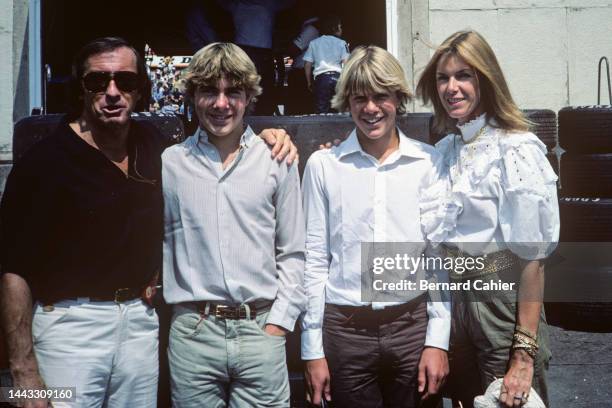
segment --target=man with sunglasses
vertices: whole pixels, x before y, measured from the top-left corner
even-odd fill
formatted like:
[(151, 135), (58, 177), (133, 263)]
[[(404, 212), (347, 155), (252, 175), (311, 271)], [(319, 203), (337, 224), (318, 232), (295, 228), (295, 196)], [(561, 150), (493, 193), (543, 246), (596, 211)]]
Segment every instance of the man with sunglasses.
[[(8, 179), (0, 210), (2, 269), (0, 293), (0, 311), (8, 345), (10, 369), (15, 385), (27, 389), (50, 387), (75, 387), (76, 401), (67, 403), (54, 402), (54, 406), (100, 407), (105, 406), (154, 407), (157, 399), (158, 363), (158, 317), (149, 304), (161, 264), (163, 231), (163, 206), (161, 186), (161, 157), (163, 138), (151, 124), (130, 121), (130, 115), (140, 102), (148, 104), (151, 86), (142, 57), (125, 41), (118, 38), (102, 38), (87, 44), (77, 55), (73, 64), (72, 109), (54, 132), (35, 146), (14, 166)], [(27, 406), (48, 406), (46, 401), (29, 401)]]

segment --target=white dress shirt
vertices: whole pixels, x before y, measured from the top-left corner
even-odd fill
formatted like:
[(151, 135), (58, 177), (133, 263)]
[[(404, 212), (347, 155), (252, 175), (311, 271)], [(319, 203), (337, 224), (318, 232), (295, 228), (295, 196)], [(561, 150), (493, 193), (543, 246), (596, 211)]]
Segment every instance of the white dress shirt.
[(473, 255), (485, 254), (509, 248), (522, 259), (533, 260), (545, 258), (554, 250), (558, 241), (560, 224), (556, 184), (557, 178), (546, 157), (546, 147), (534, 134), (527, 132), (509, 132), (487, 124), (483, 115), (459, 127), (462, 135), (450, 134), (435, 145), (443, 157), (443, 177), (424, 194), (422, 217), (428, 237), (432, 242), (443, 242), (459, 247)]
[(266, 322), (291, 330), (306, 304), (303, 282), (305, 231), (298, 172), (295, 164), (290, 167), (271, 158), (268, 146), (248, 126), (241, 138), (239, 153), (230, 165), (224, 169), (217, 148), (209, 142), (206, 133), (200, 130), (181, 144), (170, 147), (162, 154), (162, 173), (165, 211), (164, 264), (163, 279), (165, 300), (169, 303), (204, 301), (233, 305), (265, 300), (274, 301)]
[[(419, 203), (420, 192), (436, 180), (438, 155), (433, 147), (408, 138), (399, 131), (399, 149), (394, 152), (382, 163), (363, 151), (354, 130), (346, 141), (331, 149), (318, 151), (312, 154), (306, 166), (303, 178), (304, 210), (307, 222), (306, 243), (306, 265), (304, 282), (308, 301), (307, 311), (302, 320), (302, 359), (309, 360), (324, 357), (322, 341), (322, 328), (325, 303), (340, 305), (362, 306), (371, 304), (361, 300), (361, 242), (424, 242), (424, 236), (421, 229)], [(450, 331), (450, 304), (441, 302), (428, 302), (427, 309), (429, 320), (425, 345), (447, 349)], [(448, 281), (446, 271), (436, 271), (438, 281)], [(373, 309), (380, 309), (394, 303), (372, 303)], [(419, 291), (410, 291), (414, 298), (424, 293)]]

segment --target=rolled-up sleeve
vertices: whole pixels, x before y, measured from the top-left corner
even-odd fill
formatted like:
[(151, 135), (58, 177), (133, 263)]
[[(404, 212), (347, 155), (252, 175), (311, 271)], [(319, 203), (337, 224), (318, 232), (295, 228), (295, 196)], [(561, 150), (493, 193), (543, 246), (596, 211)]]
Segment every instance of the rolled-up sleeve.
[(307, 310), (301, 322), (302, 331), (301, 338), (301, 355), (303, 360), (310, 360), (324, 357), (322, 338), (322, 329), (325, 304), (325, 289), (329, 274), (330, 255), (329, 238), (328, 203), (323, 182), (323, 169), (321, 159), (322, 152), (313, 154), (307, 163), (303, 179), (304, 210), (307, 224), (306, 231), (306, 262), (304, 284), (308, 301)]

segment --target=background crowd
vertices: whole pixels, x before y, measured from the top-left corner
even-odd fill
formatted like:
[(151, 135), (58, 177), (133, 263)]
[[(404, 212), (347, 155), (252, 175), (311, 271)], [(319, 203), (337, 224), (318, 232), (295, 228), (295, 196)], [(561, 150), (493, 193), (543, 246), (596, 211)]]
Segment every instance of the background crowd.
[(178, 86), (180, 71), (174, 64), (171, 57), (166, 57), (160, 60), (155, 67), (149, 67), (149, 75), (152, 83), (151, 98), (149, 108), (150, 112), (169, 114), (179, 114), (183, 115), (185, 112), (185, 103), (183, 93)]

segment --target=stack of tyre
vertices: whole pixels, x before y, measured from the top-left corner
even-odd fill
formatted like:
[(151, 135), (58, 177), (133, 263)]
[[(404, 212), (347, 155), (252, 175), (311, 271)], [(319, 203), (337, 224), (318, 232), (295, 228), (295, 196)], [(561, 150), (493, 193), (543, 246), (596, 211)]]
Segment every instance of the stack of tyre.
[(559, 302), (546, 306), (550, 322), (570, 329), (590, 331), (612, 331), (612, 106), (581, 106), (564, 108), (559, 111), (559, 128), (560, 178), (559, 201), (561, 220), (561, 231), (558, 263), (552, 266), (547, 274), (547, 291), (560, 294), (561, 298), (553, 299)]
[(547, 146), (547, 157), (555, 172), (555, 173), (559, 174), (559, 170), (558, 159), (555, 153), (554, 149), (557, 145), (557, 116), (555, 112), (551, 110), (539, 109), (522, 110), (526, 118), (533, 123), (532, 132)]

